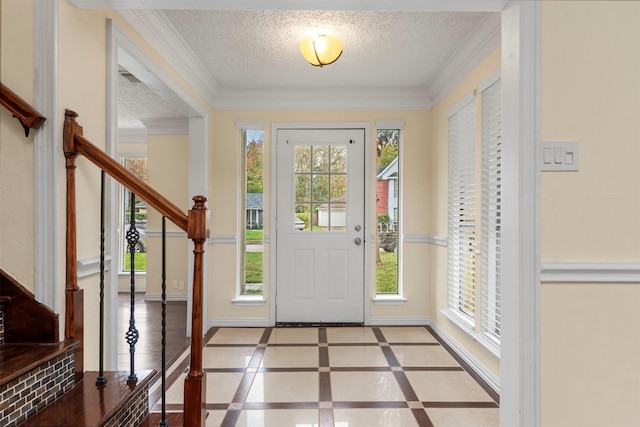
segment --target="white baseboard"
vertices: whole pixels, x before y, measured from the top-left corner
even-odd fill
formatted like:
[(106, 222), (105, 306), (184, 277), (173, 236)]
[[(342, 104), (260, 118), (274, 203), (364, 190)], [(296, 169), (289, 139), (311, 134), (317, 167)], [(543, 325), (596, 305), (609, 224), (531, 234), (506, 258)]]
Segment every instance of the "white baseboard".
[(208, 320), (207, 325), (207, 330), (213, 327), (267, 327), (274, 326), (269, 323), (269, 318), (213, 318)]
[(457, 343), (451, 336), (436, 324), (431, 321), (430, 320), (429, 325), (440, 338), (458, 355), (468, 364), (470, 368), (484, 380), (496, 393), (500, 394), (500, 379), (496, 376), (488, 369), (474, 356), (464, 348)]
[(368, 325), (373, 326), (426, 326), (430, 324), (430, 319), (427, 317), (385, 317), (381, 316), (379, 317), (371, 316)]

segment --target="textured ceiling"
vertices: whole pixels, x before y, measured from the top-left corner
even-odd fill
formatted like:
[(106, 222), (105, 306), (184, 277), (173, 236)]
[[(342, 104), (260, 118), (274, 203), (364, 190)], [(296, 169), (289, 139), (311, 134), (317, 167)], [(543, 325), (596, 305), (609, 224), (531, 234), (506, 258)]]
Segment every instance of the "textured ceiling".
[(123, 76), (128, 74), (122, 70), (118, 77), (118, 92), (117, 96), (118, 102), (117, 108), (118, 112), (118, 128), (134, 129), (145, 127), (143, 123), (146, 119), (164, 119), (187, 118), (184, 114), (179, 111), (170, 103), (133, 77), (127, 78)]
[[(202, 64), (210, 79), (219, 90), (313, 90), (317, 92), (326, 89), (346, 91), (387, 88), (416, 92), (428, 89), (454, 55), (468, 43), (475, 32), (489, 16), (488, 12), (352, 11), (267, 10), (192, 10), (169, 9), (158, 12), (167, 26), (167, 30), (177, 36), (189, 52)], [(134, 128), (143, 126), (139, 119), (152, 118), (185, 117), (166, 101), (141, 84), (120, 77), (118, 96), (118, 116), (119, 128)], [(320, 68), (309, 65), (299, 53), (298, 44), (305, 36), (324, 34), (338, 36), (343, 42), (343, 54), (336, 63)]]
[[(288, 11), (274, 10), (224, 11), (164, 10), (165, 16), (222, 88), (327, 88), (426, 87), (437, 72), (480, 23), (487, 13), (344, 11)], [(304, 37), (327, 33), (343, 40), (343, 54), (336, 63), (321, 69), (310, 66), (299, 53), (298, 44)]]

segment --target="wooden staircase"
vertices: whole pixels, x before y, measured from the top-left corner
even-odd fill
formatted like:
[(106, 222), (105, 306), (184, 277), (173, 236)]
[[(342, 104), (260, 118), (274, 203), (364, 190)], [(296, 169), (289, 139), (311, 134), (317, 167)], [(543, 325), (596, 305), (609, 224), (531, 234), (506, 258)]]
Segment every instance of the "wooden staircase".
[[(185, 381), (184, 411), (178, 414), (165, 414), (170, 426), (204, 427), (205, 417), (206, 377), (202, 367), (202, 329), (203, 263), (204, 245), (209, 233), (205, 196), (195, 196), (193, 208), (185, 213), (150, 187), (136, 178), (82, 136), (82, 128), (75, 120), (77, 114), (67, 110), (65, 115), (64, 136), (64, 153), (66, 162), (67, 192), (66, 276), (64, 318), (64, 342), (59, 342), (59, 318), (52, 310), (36, 301), (33, 294), (4, 271), (0, 270), (0, 427), (37, 427), (146, 426), (159, 425), (161, 418), (158, 414), (149, 414), (149, 386), (156, 374), (155, 370), (136, 371), (137, 380), (131, 380), (131, 372), (83, 372), (84, 350), (84, 295), (77, 283), (76, 259), (75, 158), (80, 155), (84, 156), (114, 179), (139, 196), (185, 232), (194, 244), (194, 262), (191, 352), (189, 372)], [(0, 104), (7, 108), (20, 122), (27, 136), (30, 129), (39, 129), (46, 119), (21, 98), (0, 83)], [(99, 375), (107, 381), (96, 381)]]
[(75, 355), (79, 341), (57, 342), (58, 327), (57, 316), (35, 300), (32, 294), (6, 273), (0, 269), (0, 426), (64, 427), (75, 426), (137, 426), (147, 418), (149, 402), (148, 388), (156, 373), (154, 369), (136, 372), (139, 379), (135, 384), (127, 384), (128, 372), (105, 372), (107, 384), (96, 386), (97, 372), (85, 372), (80, 380), (76, 382)]

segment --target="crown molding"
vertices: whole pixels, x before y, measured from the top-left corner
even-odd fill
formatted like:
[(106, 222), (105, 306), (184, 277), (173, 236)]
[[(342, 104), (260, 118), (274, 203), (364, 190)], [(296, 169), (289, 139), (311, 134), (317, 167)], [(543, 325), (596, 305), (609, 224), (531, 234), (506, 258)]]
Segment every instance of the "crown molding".
[(148, 130), (148, 135), (187, 135), (189, 132), (189, 122), (188, 118), (152, 118), (148, 119), (139, 119)]
[(241, 1), (158, 0), (71, 0), (74, 5), (81, 8), (116, 8), (120, 14), (188, 83), (213, 109), (261, 109), (265, 110), (306, 109), (430, 109), (443, 99), (445, 95), (491, 52), (500, 45), (500, 13), (492, 14), (485, 19), (472, 34), (452, 56), (426, 88), (417, 88), (307, 89), (230, 89), (222, 88), (171, 24), (160, 8), (228, 10), (274, 9), (307, 10), (393, 10), (426, 11), (500, 11), (507, 2), (502, 0), (469, 1), (451, 2), (436, 0), (427, 2), (371, 0), (334, 1), (321, 3), (312, 1), (302, 2), (298, 1)]
[(487, 16), (461, 45), (461, 47), (454, 53), (437, 74), (428, 84), (428, 96), (431, 106), (435, 106), (478, 65), (492, 52), (501, 45), (501, 18), (500, 14), (496, 13)]
[(214, 102), (211, 106), (215, 109), (244, 109), (248, 108), (266, 110), (303, 109), (427, 109), (432, 108), (425, 88), (365, 88), (361, 89), (345, 88), (320, 88), (316, 89), (306, 88), (304, 89), (220, 89)]
[(214, 77), (210, 75), (206, 68), (160, 10), (117, 10), (123, 19), (136, 30), (143, 39), (182, 76), (189, 85), (210, 105), (214, 102), (219, 86)]
[(383, 10), (406, 11), (487, 11), (498, 12), (502, 10), (509, 0), (429, 0), (425, 1), (407, 0), (315, 0), (234, 0), (70, 0), (76, 7), (94, 9), (190, 9), (215, 10)]

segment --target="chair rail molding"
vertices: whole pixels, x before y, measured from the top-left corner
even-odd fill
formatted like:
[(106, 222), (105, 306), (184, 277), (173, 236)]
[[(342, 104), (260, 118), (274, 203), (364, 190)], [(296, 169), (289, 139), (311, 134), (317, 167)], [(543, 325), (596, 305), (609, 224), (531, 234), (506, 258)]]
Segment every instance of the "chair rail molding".
[(541, 269), (541, 282), (546, 283), (640, 283), (640, 262), (542, 262)]

